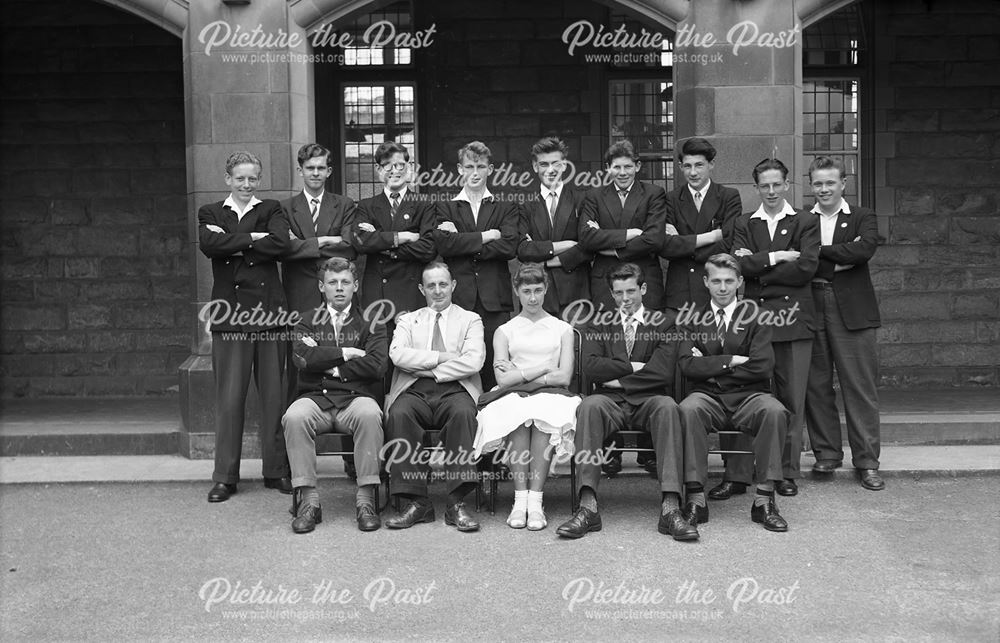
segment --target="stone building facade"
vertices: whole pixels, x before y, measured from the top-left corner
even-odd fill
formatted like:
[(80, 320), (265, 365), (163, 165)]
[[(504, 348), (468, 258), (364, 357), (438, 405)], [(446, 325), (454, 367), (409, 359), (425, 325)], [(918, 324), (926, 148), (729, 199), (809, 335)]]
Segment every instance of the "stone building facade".
[[(415, 142), (422, 167), (453, 167), (455, 150), (472, 138), (484, 139), (513, 174), (529, 171), (529, 145), (541, 135), (556, 133), (568, 140), (578, 171), (599, 171), (602, 152), (615, 135), (613, 94), (616, 81), (670, 82), (671, 140), (693, 135), (711, 136), (720, 150), (716, 179), (740, 188), (747, 210), (757, 206), (748, 169), (774, 151), (793, 166), (794, 202), (803, 203), (802, 173), (808, 162), (808, 120), (803, 121), (803, 86), (811, 74), (803, 44), (783, 48), (747, 47), (735, 58), (727, 42), (710, 47), (675, 43), (672, 69), (629, 67), (585, 60), (586, 46), (571, 55), (561, 37), (578, 20), (613, 27), (621, 21), (672, 37), (687, 24), (719, 35), (746, 18), (780, 31), (817, 29), (846, 10), (861, 16), (860, 63), (849, 71), (860, 81), (859, 199), (879, 212), (884, 239), (873, 265), (885, 324), (878, 335), (884, 387), (1000, 385), (1000, 92), (1000, 15), (993, 0), (957, 0), (952, 2), (776, 0), (742, 3), (730, 0), (587, 2), (413, 0), (410, 19), (414, 31), (435, 25), (434, 45), (413, 51), (411, 66), (379, 70), (289, 60), (239, 64), (221, 55), (249, 50), (224, 43), (207, 56), (198, 34), (217, 21), (297, 34), (301, 43), (271, 51), (302, 56), (335, 49), (311, 46), (308, 39), (326, 24), (344, 31), (370, 14), (375, 3), (353, 0), (252, 0), (249, 4), (176, 0), (47, 1), (3, 0), (2, 137), (0, 141), (0, 268), (2, 396), (18, 397), (182, 394), (184, 423), (194, 434), (211, 428), (204, 383), (211, 381), (209, 339), (196, 320), (197, 302), (206, 300), (211, 278), (193, 237), (196, 205), (223, 197), (222, 161), (232, 149), (248, 148), (265, 160), (262, 193), (280, 199), (297, 191), (293, 154), (301, 144), (315, 139), (341, 150), (351, 141), (352, 128), (345, 126), (341, 89), (351, 83), (411, 84), (415, 89)], [(681, 53), (720, 54), (715, 64), (681, 62)], [(651, 161), (657, 182), (669, 180), (669, 163)], [(348, 179), (337, 175), (330, 189), (343, 190)]]

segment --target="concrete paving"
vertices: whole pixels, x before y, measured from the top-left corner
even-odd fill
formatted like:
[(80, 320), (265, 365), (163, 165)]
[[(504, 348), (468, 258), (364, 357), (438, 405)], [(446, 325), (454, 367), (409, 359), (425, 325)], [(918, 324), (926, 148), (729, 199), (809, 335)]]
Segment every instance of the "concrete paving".
[[(364, 535), (354, 527), (350, 484), (340, 478), (321, 483), (324, 521), (313, 534), (295, 535), (289, 530), (288, 497), (247, 482), (228, 503), (208, 505), (204, 480), (172, 483), (30, 484), (0, 486), (0, 634), (5, 641), (50, 640), (555, 640), (937, 640), (996, 641), (1000, 632), (1000, 519), (995, 477), (915, 477), (893, 476), (886, 492), (867, 492), (848, 479), (804, 483), (799, 497), (778, 500), (791, 531), (775, 535), (750, 522), (747, 496), (710, 504), (711, 516), (698, 543), (678, 543), (656, 532), (657, 490), (654, 480), (629, 476), (601, 483), (603, 530), (576, 541), (560, 541), (553, 529), (569, 515), (568, 498), (552, 480), (545, 494), (550, 526), (538, 533), (506, 528), (503, 515), (478, 514), (484, 527), (478, 534), (460, 534), (439, 521), (399, 533), (385, 529)], [(440, 513), (443, 488), (432, 489)], [(509, 487), (502, 489), (501, 507), (509, 504)]]
[[(24, 456), (0, 458), (0, 484), (123, 481), (152, 482), (210, 480), (214, 462), (207, 460), (191, 460), (175, 455), (148, 456)], [(965, 446), (898, 446), (882, 448), (881, 471), (885, 477), (923, 475), (963, 476), (1000, 473), (1000, 445), (969, 445)], [(321, 457), (318, 461), (320, 477), (343, 476), (342, 460), (337, 457)], [(258, 458), (241, 460), (241, 475), (246, 480), (261, 480), (261, 462)], [(646, 475), (634, 467), (634, 456), (626, 456), (624, 474)], [(722, 465), (720, 456), (710, 456), (710, 474), (721, 475)], [(802, 454), (802, 470), (808, 473), (814, 461), (812, 454)], [(849, 466), (834, 473), (835, 478), (853, 478), (854, 471)], [(568, 468), (564, 467), (558, 471), (568, 476)], [(845, 462), (851, 462), (848, 448)]]

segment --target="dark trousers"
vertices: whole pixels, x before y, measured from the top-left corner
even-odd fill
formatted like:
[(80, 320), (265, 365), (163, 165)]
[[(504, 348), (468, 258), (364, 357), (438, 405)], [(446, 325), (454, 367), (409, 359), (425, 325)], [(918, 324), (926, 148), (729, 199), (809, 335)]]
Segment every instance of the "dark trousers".
[(813, 292), (818, 328), (814, 339), (805, 408), (806, 421), (813, 450), (817, 459), (843, 460), (843, 442), (833, 386), (833, 372), (835, 367), (840, 385), (847, 423), (847, 435), (851, 450), (853, 467), (865, 469), (879, 469), (880, 443), (879, 405), (877, 392), (878, 362), (875, 328), (848, 330), (841, 316), (834, 291), (829, 284), (814, 284)]
[(473, 311), (480, 315), (484, 326), (485, 356), (485, 363), (480, 373), (483, 391), (488, 391), (496, 385), (493, 363), (494, 359), (493, 337), (499, 327), (511, 319), (511, 311), (491, 312), (485, 310), (481, 302), (477, 296), (476, 304)]
[(789, 412), (777, 399), (766, 393), (751, 394), (733, 408), (728, 407), (722, 400), (701, 392), (693, 392), (679, 404), (679, 413), (685, 428), (685, 450), (692, 455), (685, 458), (685, 480), (699, 482), (704, 486), (707, 480), (708, 435), (731, 423), (734, 428), (752, 437), (754, 457), (740, 456), (750, 461), (750, 469), (756, 461), (756, 482), (776, 481), (782, 478), (782, 446), (785, 441)]
[[(774, 395), (786, 408), (790, 413), (782, 457), (783, 479), (797, 479), (801, 477), (800, 466), (804, 425), (804, 411), (807, 381), (809, 376), (809, 367), (812, 351), (812, 339), (772, 343), (775, 356), (774, 379)], [(749, 484), (753, 477), (753, 464), (750, 456), (732, 455), (726, 458), (725, 480)]]
[(474, 436), (477, 428), (475, 402), (465, 389), (456, 382), (438, 384), (431, 378), (421, 378), (396, 399), (388, 411), (385, 424), (386, 459), (389, 463), (392, 494), (428, 496), (427, 481), (430, 471), (427, 461), (429, 454), (423, 453), (424, 432), (429, 429), (438, 429), (443, 447), (444, 469), (449, 493), (466, 482), (478, 481), (476, 466), (472, 457)]
[(224, 338), (222, 332), (213, 332), (212, 358), (216, 387), (216, 407), (215, 465), (212, 481), (235, 485), (239, 480), (239, 474), (246, 400), (252, 373), (260, 403), (259, 436), (263, 462), (263, 476), (269, 478), (287, 477), (290, 473), (281, 421), (286, 401), (284, 373), (286, 343), (282, 340), (253, 338), (243, 339)]
[(617, 402), (605, 395), (595, 394), (586, 397), (577, 409), (577, 426), (575, 438), (576, 461), (580, 487), (589, 487), (596, 492), (601, 474), (600, 458), (606, 441), (615, 433), (626, 428), (642, 430), (650, 433), (657, 459), (658, 477), (663, 492), (682, 493), (685, 455), (683, 429), (676, 402), (670, 397), (657, 395), (647, 397), (639, 406), (623, 401)]

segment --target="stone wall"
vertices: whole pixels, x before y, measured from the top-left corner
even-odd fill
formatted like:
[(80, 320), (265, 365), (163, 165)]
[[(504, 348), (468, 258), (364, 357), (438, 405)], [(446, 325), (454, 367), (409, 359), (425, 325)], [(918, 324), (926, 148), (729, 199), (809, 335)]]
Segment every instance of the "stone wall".
[(98, 3), (69, 0), (46, 2), (42, 11), (36, 2), (8, 0), (2, 1), (2, 137), (0, 143), (0, 238), (2, 242), (2, 333), (2, 396), (161, 394), (177, 386), (177, 368), (190, 352), (190, 265), (185, 250), (187, 241), (183, 93), (180, 40), (158, 27)]
[(885, 324), (879, 335), (883, 385), (890, 386), (996, 386), (1000, 381), (1000, 176), (1000, 22), (995, 3), (966, 0), (930, 3), (897, 1), (874, 3), (875, 141), (876, 205), (888, 243), (877, 251), (875, 277)]
[(599, 25), (608, 22), (609, 8), (586, 0), (542, 3), (523, 0), (472, 4), (458, 0), (445, 0), (418, 4), (418, 16), (425, 24), (437, 24), (439, 46), (428, 48), (420, 80), (425, 85), (425, 113), (431, 116), (425, 126), (431, 168), (440, 161), (445, 169), (454, 168), (457, 150), (470, 140), (482, 140), (492, 149), (497, 167), (503, 162), (513, 163), (517, 172), (531, 171), (530, 147), (543, 135), (558, 135), (569, 144), (571, 157), (579, 170), (595, 171), (603, 168), (602, 156), (607, 145), (606, 124), (602, 124), (602, 113), (607, 111), (606, 68), (602, 65), (586, 64), (579, 50), (572, 57), (560, 39), (565, 28), (577, 20), (589, 20)]

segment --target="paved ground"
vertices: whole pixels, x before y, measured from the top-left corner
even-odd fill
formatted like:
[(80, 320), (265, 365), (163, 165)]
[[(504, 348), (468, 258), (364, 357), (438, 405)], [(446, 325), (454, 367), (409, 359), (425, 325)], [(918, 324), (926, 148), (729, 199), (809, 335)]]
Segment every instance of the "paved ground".
[[(501, 514), (482, 516), (485, 528), (478, 534), (459, 534), (439, 521), (404, 532), (359, 533), (353, 526), (348, 485), (343, 479), (323, 482), (321, 490), (326, 519), (312, 535), (296, 536), (289, 530), (288, 498), (249, 482), (233, 500), (216, 506), (205, 503), (206, 483), (25, 484), (0, 486), (0, 541), (2, 545), (0, 635), (5, 640), (122, 640), (480, 639), (783, 640), (997, 640), (1000, 635), (1000, 526), (995, 477), (894, 477), (884, 493), (866, 492), (847, 478), (805, 484), (799, 497), (779, 501), (792, 531), (774, 535), (749, 522), (747, 497), (711, 504), (711, 519), (699, 543), (681, 544), (655, 533), (655, 481), (635, 476), (602, 484), (604, 531), (574, 542), (559, 541), (553, 528), (568, 515), (567, 496), (557, 489), (548, 504), (551, 526), (539, 534), (508, 529)], [(262, 596), (273, 604), (239, 604)]]

